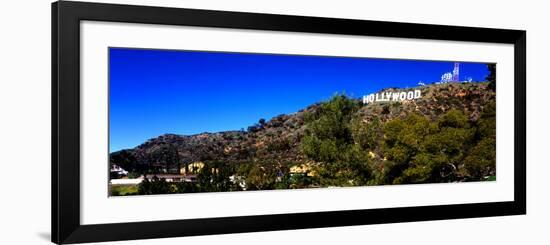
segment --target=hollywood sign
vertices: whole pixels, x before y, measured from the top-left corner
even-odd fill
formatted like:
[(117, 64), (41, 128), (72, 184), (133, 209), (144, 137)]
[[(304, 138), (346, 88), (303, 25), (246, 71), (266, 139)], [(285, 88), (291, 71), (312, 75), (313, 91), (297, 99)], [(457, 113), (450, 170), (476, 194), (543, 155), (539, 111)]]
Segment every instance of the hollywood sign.
[(421, 91), (419, 90), (411, 90), (413, 91), (395, 92), (384, 92), (366, 95), (363, 96), (363, 104), (367, 104), (375, 102), (383, 102), (398, 101), (413, 100), (421, 98)]

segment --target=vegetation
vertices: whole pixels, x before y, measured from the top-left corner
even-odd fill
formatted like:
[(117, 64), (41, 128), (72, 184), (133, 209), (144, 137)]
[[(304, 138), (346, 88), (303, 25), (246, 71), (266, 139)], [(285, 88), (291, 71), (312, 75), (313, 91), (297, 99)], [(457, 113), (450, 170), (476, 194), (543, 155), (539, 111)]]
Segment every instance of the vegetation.
[(138, 194), (138, 186), (136, 185), (111, 185), (110, 187), (111, 195), (115, 196), (119, 196), (134, 195)]
[[(305, 118), (306, 128), (306, 134), (301, 142), (301, 147), (303, 152), (306, 157), (322, 164), (315, 170), (320, 174), (315, 178), (316, 184), (322, 186), (334, 186), (365, 185), (369, 178), (371, 170), (369, 166), (368, 151), (359, 144), (355, 142), (351, 123), (353, 115), (360, 107), (359, 102), (349, 98), (344, 95), (335, 95), (331, 100), (322, 104), (319, 109), (312, 113), (306, 114)], [(362, 135), (360, 140), (364, 141)]]
[(131, 191), (119, 186), (112, 186), (111, 193), (117, 195), (240, 191), (322, 187), (455, 182), (476, 181), (491, 181), (496, 179), (496, 120), (494, 82), (489, 76), (487, 83), (442, 84), (423, 88), (423, 98), (418, 101), (375, 103), (364, 106), (361, 101), (342, 94), (335, 94), (330, 100), (313, 105), (293, 115), (280, 115), (268, 120), (262, 119), (246, 130), (202, 134), (191, 136), (165, 135), (149, 141), (134, 149), (121, 151), (111, 154), (111, 162), (128, 170), (133, 177), (148, 173), (175, 173), (193, 162), (201, 162), (205, 165), (196, 171), (196, 182), (171, 183), (159, 177), (145, 180)]
[(478, 121), (472, 123), (462, 111), (454, 109), (450, 110), (434, 121), (417, 113), (412, 113), (402, 118), (397, 118), (383, 123), (376, 117), (368, 123), (360, 118), (351, 118), (356, 107), (353, 100), (342, 96), (335, 96), (306, 120), (307, 132), (301, 143), (304, 154), (312, 160), (322, 163), (317, 170), (320, 174), (317, 180), (320, 186), (372, 185), (389, 184), (432, 183), (481, 180), (495, 173), (495, 111), (494, 104), (488, 105)]

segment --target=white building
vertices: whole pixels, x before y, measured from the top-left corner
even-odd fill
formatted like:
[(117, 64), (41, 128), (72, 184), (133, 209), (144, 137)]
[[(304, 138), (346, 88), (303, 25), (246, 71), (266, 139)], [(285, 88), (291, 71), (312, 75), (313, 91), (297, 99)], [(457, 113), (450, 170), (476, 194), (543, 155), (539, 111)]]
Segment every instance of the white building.
[(124, 169), (117, 165), (113, 164), (111, 167), (110, 171), (111, 173), (115, 173), (119, 176), (126, 176), (128, 175), (128, 171), (124, 170)]
[(453, 78), (453, 74), (450, 72), (446, 72), (448, 73), (444, 73), (441, 78), (441, 81), (442, 83), (451, 82)]

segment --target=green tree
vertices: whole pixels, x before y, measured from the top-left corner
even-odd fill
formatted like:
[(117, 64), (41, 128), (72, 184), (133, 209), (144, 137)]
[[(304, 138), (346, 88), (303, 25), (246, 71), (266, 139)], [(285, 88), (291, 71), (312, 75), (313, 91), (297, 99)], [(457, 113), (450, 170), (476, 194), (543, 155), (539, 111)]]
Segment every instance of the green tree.
[(174, 193), (175, 189), (172, 188), (171, 184), (167, 182), (164, 178), (159, 178), (156, 176), (152, 176), (154, 177), (150, 180), (149, 181), (146, 177), (138, 186), (138, 193), (141, 195), (161, 194), (165, 194)]
[(258, 123), (263, 126), (266, 122), (267, 121), (263, 118), (262, 118), (260, 119), (259, 119)]
[(151, 191), (151, 185), (150, 181), (146, 178), (138, 185), (138, 194), (143, 195), (152, 194)]
[(296, 173), (294, 174), (293, 174), (289, 177), (290, 187), (291, 188), (295, 189), (306, 188), (310, 186), (313, 182), (311, 177), (307, 176), (307, 174), (303, 173)]
[(467, 180), (482, 180), (487, 177), (496, 175), (496, 110), (495, 103), (490, 103), (485, 106), (479, 119), (476, 124), (476, 144), (470, 151), (467, 157), (465, 158), (463, 167), (461, 172)]
[(246, 178), (246, 182), (247, 190), (267, 190), (275, 188), (276, 178), (276, 172), (274, 168), (269, 164), (254, 164), (250, 170)]
[(176, 189), (178, 193), (192, 193), (199, 192), (199, 188), (198, 188), (197, 184), (190, 182), (179, 182), (175, 184)]
[[(357, 140), (362, 140), (369, 137), (368, 128), (364, 129), (358, 126), (354, 129), (353, 124), (358, 124), (359, 122), (352, 123), (353, 116), (360, 107), (359, 102), (344, 95), (335, 95), (328, 101), (323, 103), (315, 110), (306, 114), (305, 119), (306, 130), (301, 142), (301, 149), (305, 156), (314, 161), (321, 163), (316, 169), (317, 175), (314, 179), (316, 183), (322, 186), (337, 186), (360, 185), (365, 184), (370, 177), (370, 169), (368, 165), (369, 160), (367, 150), (357, 145), (354, 136), (354, 130), (357, 131)], [(369, 142), (365, 139), (362, 145), (366, 146)]]
[(473, 148), (468, 156), (464, 159), (463, 173), (467, 176), (468, 180), (483, 180), (484, 177), (492, 176), (495, 175), (496, 152), (495, 150), (496, 142), (495, 138), (484, 138)]
[(219, 191), (221, 192), (226, 191), (230, 191), (232, 188), (233, 183), (230, 180), (230, 176), (231, 176), (235, 173), (234, 169), (230, 166), (222, 162), (216, 161), (208, 165), (210, 167), (212, 174), (212, 186), (214, 191)]
[(210, 169), (205, 166), (199, 170), (199, 172), (197, 175), (197, 183), (199, 188), (201, 192), (208, 192), (212, 190), (212, 173)]
[(430, 134), (434, 130), (427, 118), (418, 114), (412, 114), (403, 119), (395, 119), (386, 123), (384, 126), (384, 139), (382, 147), (382, 151), (388, 162), (384, 165), (387, 168), (384, 182), (389, 183), (400, 183), (404, 181), (402, 178), (398, 179), (402, 175), (404, 170), (410, 167), (412, 159), (417, 153), (421, 151), (421, 145), (426, 135)]
[(426, 117), (417, 114), (413, 114), (409, 116), (404, 120), (397, 119), (389, 122), (385, 125), (384, 132), (385, 136), (384, 147), (384, 153), (388, 160), (392, 163), (386, 177), (386, 181), (390, 181), (395, 184), (408, 183), (445, 182), (457, 180), (458, 176), (458, 168), (462, 163), (468, 149), (472, 143), (474, 132), (467, 118), (461, 111), (455, 110), (450, 110), (436, 121), (431, 123)]
[(381, 136), (381, 122), (378, 117), (374, 117), (369, 123), (365, 122), (361, 117), (357, 117), (352, 119), (351, 123), (352, 135), (355, 143), (357, 143), (362, 149), (366, 149), (375, 150), (378, 146), (379, 141)]
[(333, 162), (341, 160), (343, 156), (341, 153), (353, 142), (350, 126), (350, 122), (352, 115), (359, 107), (358, 102), (348, 98), (344, 95), (335, 95), (327, 102), (322, 103), (318, 109), (305, 115), (306, 134), (302, 140), (301, 145), (302, 150), (306, 156), (316, 161), (323, 162)]

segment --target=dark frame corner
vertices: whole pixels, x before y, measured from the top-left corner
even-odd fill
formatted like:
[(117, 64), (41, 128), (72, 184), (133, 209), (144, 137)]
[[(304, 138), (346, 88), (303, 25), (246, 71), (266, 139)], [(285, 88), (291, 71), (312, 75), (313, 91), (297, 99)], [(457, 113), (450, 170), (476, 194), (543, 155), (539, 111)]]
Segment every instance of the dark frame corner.
[[(123, 5), (60, 1), (52, 4), (52, 170), (51, 226), (52, 242), (60, 244), (200, 235), (327, 227), (464, 218), (526, 214), (526, 31), (405, 23), (263, 14)], [(514, 201), (502, 202), (359, 210), (233, 217), (90, 225), (80, 225), (80, 182), (79, 171), (80, 143), (79, 92), (80, 24), (82, 20), (178, 25), (299, 32), (427, 39), (514, 44), (515, 118)]]

